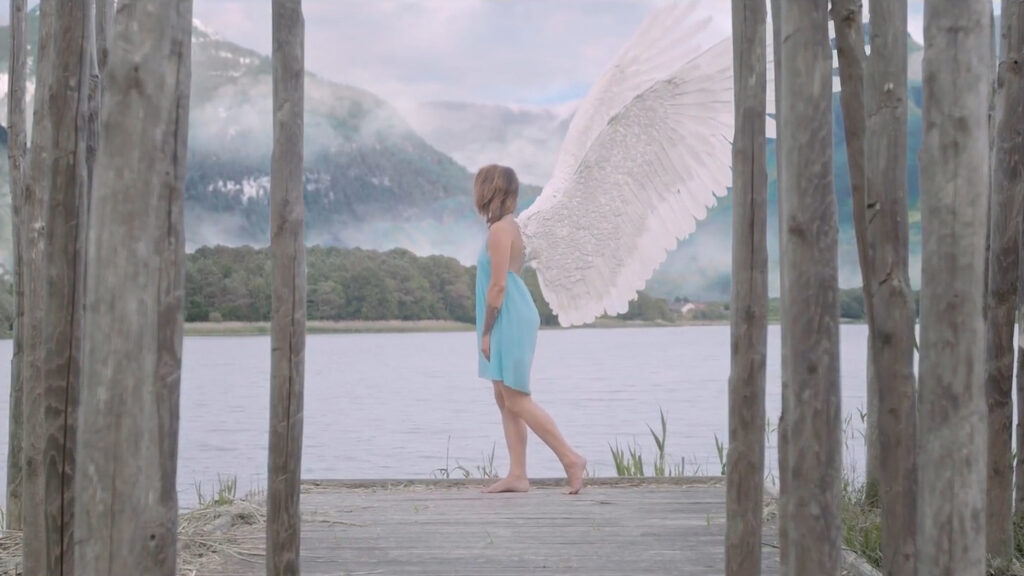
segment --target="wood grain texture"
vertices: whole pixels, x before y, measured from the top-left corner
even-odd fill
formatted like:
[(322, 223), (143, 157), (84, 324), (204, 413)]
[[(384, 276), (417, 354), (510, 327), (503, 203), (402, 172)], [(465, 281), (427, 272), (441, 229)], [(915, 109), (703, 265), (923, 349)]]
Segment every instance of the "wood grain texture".
[(27, 148), (26, 115), (26, 97), (27, 75), (26, 0), (10, 0), (8, 100), (7, 114), (8, 122), (8, 154), (12, 211), (12, 236), (13, 240), (15, 308), (11, 380), (9, 400), (8, 445), (6, 491), (6, 520), (4, 528), (10, 530), (22, 530), (24, 413), (23, 374), (21, 367), (24, 347), (24, 263), (23, 242), (25, 189), (25, 160)]
[(870, 346), (877, 401), (876, 411), (879, 497), (882, 510), (881, 518), (883, 573), (889, 576), (915, 576), (916, 490), (916, 378), (914, 365), (916, 312), (913, 305), (909, 273), (909, 249), (907, 187), (907, 0), (892, 0), (875, 6), (871, 14), (871, 54), (867, 61), (865, 93), (867, 116), (867, 177), (866, 181), (867, 239), (870, 290), (871, 340)]
[[(590, 486), (577, 497), (562, 495), (564, 480), (524, 494), (483, 495), (479, 486), (456, 487), (409, 485), (356, 489), (335, 486), (305, 489), (302, 496), (302, 573), (306, 576), (337, 576), (343, 574), (367, 574), (425, 576), (483, 576), (521, 574), (572, 576), (620, 576), (630, 574), (649, 576), (721, 576), (725, 569), (725, 491), (723, 485)], [(262, 573), (260, 562), (226, 555), (196, 576), (255, 576)], [(774, 527), (768, 523), (764, 535), (762, 576), (780, 575)], [(259, 553), (259, 527), (250, 527), (235, 534), (245, 546)]]
[(174, 300), (176, 276), (163, 277), (169, 246), (175, 245), (174, 200), (182, 195), (169, 189), (180, 177), (180, 119), (182, 91), (179, 85), (191, 21), (190, 0), (155, 2), (122, 0), (117, 4), (116, 33), (104, 79), (101, 119), (101, 145), (97, 159), (88, 239), (88, 293), (85, 313), (89, 334), (84, 347), (76, 490), (75, 533), (90, 535), (79, 540), (75, 549), (76, 570), (83, 575), (131, 574), (168, 576), (175, 572), (177, 500), (167, 497), (167, 486), (174, 483), (172, 454), (177, 444), (176, 400), (175, 351), (160, 346), (172, 346), (175, 330)]
[(46, 568), (26, 564), (26, 572), (55, 575), (73, 575), (73, 531), (75, 452), (80, 371), (82, 300), (81, 272), (85, 253), (81, 244), (81, 214), (88, 199), (88, 173), (86, 162), (88, 82), (87, 78), (89, 2), (58, 3), (55, 19), (54, 89), (48, 95), (50, 157), (48, 164), (50, 189), (46, 207), (45, 245), (47, 249), (43, 323), (43, 345), (41, 371), (44, 400), (43, 490), (46, 521)]
[(105, 71), (109, 59), (110, 47), (113, 37), (113, 33), (115, 29), (115, 8), (116, 0), (95, 0), (95, 35), (96, 39), (95, 46), (97, 68), (101, 75)]
[(923, 113), (923, 143), (920, 157), (922, 193), (921, 201), (923, 254), (920, 305), (920, 370), (918, 422), (919, 493), (917, 521), (917, 572), (934, 576), (971, 576), (985, 574), (987, 430), (984, 381), (985, 335), (983, 316), (986, 228), (990, 171), (988, 105), (991, 91), (989, 3), (954, 0), (929, 0), (924, 12)]
[(832, 139), (832, 59), (828, 31), (828, 4), (815, 0), (790, 0), (782, 5), (783, 115), (781, 134), (785, 147), (782, 196), (785, 207), (783, 236), (786, 307), (782, 319), (788, 332), (783, 344), (788, 354), (788, 387), (783, 393), (788, 449), (787, 501), (783, 510), (788, 529), (785, 574), (795, 576), (838, 576), (841, 564), (839, 502), (842, 467), (838, 310), (838, 224), (833, 182)]
[[(1014, 543), (1011, 523), (1014, 509), (1014, 474), (1012, 458), (1013, 421), (1014, 327), (1018, 304), (1022, 218), (1024, 214), (1021, 192), (1024, 181), (1024, 71), (1021, 66), (1024, 55), (1024, 27), (1021, 22), (1024, 12), (1024, 3), (1020, 0), (1003, 0), (1002, 5), (1001, 53), (998, 68), (995, 95), (994, 163), (990, 213), (989, 260), (986, 305), (986, 392), (988, 415), (988, 447), (986, 544), (989, 555), (1004, 561), (1011, 561)], [(1024, 499), (1024, 478), (1020, 478), (1018, 496)]]
[(870, 347), (870, 335), (873, 318), (870, 308), (872, 302), (868, 240), (866, 186), (867, 174), (865, 167), (867, 128), (867, 115), (865, 106), (865, 67), (866, 57), (863, 27), (863, 8), (861, 0), (834, 0), (831, 4), (831, 15), (834, 25), (838, 67), (841, 85), (840, 100), (846, 144), (847, 163), (849, 168), (854, 229), (862, 281), (862, 288), (867, 322), (869, 327), (866, 398), (867, 412), (866, 435), (866, 465), (865, 476), (867, 495), (871, 500), (877, 497), (879, 472), (878, 383), (874, 376), (873, 357)]
[(268, 576), (289, 576), (299, 574), (301, 529), (299, 510), (303, 419), (306, 307), (306, 272), (303, 182), (304, 86), (304, 23), (301, 0), (272, 0), (272, 10), (274, 142), (271, 171), (271, 212), (270, 216), (273, 294), (272, 299), (270, 428), (269, 432), (267, 545), (266, 572)]
[(731, 326), (731, 363), (729, 385), (729, 433), (727, 463), (727, 517), (725, 574), (729, 576), (761, 576), (765, 441), (765, 380), (767, 349), (768, 270), (767, 239), (767, 183), (765, 126), (767, 77), (765, 0), (732, 0), (735, 111), (735, 134), (733, 140), (733, 216)]
[[(156, 252), (159, 264), (159, 282), (157, 298), (157, 342), (158, 356), (155, 376), (158, 438), (156, 444), (161, 470), (157, 489), (158, 507), (166, 513), (167, 530), (176, 532), (178, 501), (177, 474), (182, 354), (184, 327), (185, 237), (184, 224), (184, 202), (191, 89), (191, 49), (193, 0), (178, 0), (176, 17), (168, 24), (172, 30), (171, 60), (176, 66), (173, 89), (175, 96), (171, 112), (163, 131), (161, 163), (168, 168), (163, 172), (164, 178), (160, 185), (159, 212), (161, 234), (156, 239)], [(141, 570), (148, 575), (175, 576), (177, 569), (173, 546), (161, 553), (146, 555)]]
[(37, 569), (27, 573), (44, 574), (47, 561), (46, 525), (43, 456), (46, 435), (44, 392), (42, 370), (43, 340), (43, 317), (46, 286), (46, 209), (49, 192), (50, 156), (50, 133), (48, 106), (48, 94), (52, 91), (55, 48), (56, 1), (45, 0), (40, 3), (35, 95), (33, 105), (29, 176), (26, 180), (24, 210), (25, 225), (24, 236), (24, 326), (23, 377), (24, 435), (23, 528), (24, 532), (23, 567)]

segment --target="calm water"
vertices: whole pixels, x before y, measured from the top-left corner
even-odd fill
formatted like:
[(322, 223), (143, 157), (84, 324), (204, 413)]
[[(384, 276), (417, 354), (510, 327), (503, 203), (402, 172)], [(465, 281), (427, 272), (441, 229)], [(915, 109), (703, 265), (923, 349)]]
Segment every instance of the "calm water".
[[(477, 378), (474, 333), (409, 334), (312, 335), (308, 337), (304, 432), (303, 475), (307, 478), (424, 478), (440, 467), (463, 465), (473, 471), (495, 447), (494, 468), (504, 472), (507, 462), (501, 428), (489, 383)], [(675, 328), (545, 331), (540, 334), (534, 373), (533, 396), (551, 413), (570, 442), (587, 455), (597, 475), (615, 475), (608, 444), (639, 442), (649, 462), (656, 450), (646, 424), (659, 428), (659, 407), (665, 410), (668, 423), (667, 454), (676, 464), (685, 459), (688, 472), (720, 472), (714, 438), (727, 439), (727, 383), (729, 371), (729, 330), (728, 326)], [(253, 486), (265, 486), (269, 393), (269, 337), (262, 337), (186, 338), (184, 349), (181, 412), (179, 483), (183, 507), (194, 502), (196, 480), (208, 486), (220, 475), (237, 475), (240, 493)], [(864, 408), (866, 326), (842, 326), (843, 410), (851, 422), (846, 460), (855, 470), (864, 470), (859, 410)], [(773, 428), (781, 409), (778, 326), (769, 331), (767, 411)], [(559, 476), (563, 471), (544, 443), (531, 434), (528, 455), (529, 473), (534, 476)], [(10, 370), (0, 370), (0, 442), (6, 443)], [(11, 342), (0, 342), (0, 366), (10, 365)], [(775, 435), (768, 448), (770, 469), (776, 468)], [(5, 444), (0, 451), (0, 471), (7, 460)]]

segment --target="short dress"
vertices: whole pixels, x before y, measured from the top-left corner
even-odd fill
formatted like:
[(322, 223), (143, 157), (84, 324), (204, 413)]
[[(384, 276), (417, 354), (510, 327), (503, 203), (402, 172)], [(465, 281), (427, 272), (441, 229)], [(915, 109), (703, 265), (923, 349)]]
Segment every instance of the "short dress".
[(529, 290), (522, 278), (514, 272), (508, 271), (506, 291), (497, 320), (492, 330), (490, 342), (490, 362), (485, 358), (480, 348), (486, 312), (486, 299), (491, 277), (491, 259), (485, 242), (477, 261), (476, 280), (476, 318), (479, 372), (481, 378), (502, 383), (508, 387), (526, 394), (530, 394), (530, 375), (540, 322), (539, 313)]

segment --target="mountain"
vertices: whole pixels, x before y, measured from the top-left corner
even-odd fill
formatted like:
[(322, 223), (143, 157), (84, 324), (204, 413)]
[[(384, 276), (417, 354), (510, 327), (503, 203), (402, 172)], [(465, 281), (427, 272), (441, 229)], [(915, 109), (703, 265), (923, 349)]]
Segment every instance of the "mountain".
[[(533, 181), (543, 183), (549, 178), (571, 118), (571, 110), (520, 109), (504, 106), (454, 102), (425, 104), (410, 114), (423, 116), (427, 120), (411, 120), (429, 142), (472, 168), (493, 158), (504, 158), (519, 170), (538, 175)], [(730, 293), (731, 259), (731, 197), (726, 194), (710, 212), (707, 218), (698, 224), (696, 232), (679, 244), (649, 282), (647, 288), (650, 293), (666, 298), (727, 299)], [(852, 203), (845, 134), (839, 97), (838, 62), (834, 56), (833, 134), (834, 144), (834, 182), (839, 212), (840, 238), (840, 284), (845, 287), (859, 286), (861, 282), (852, 218)], [(924, 48), (908, 35), (908, 200), (910, 215), (911, 281), (917, 286), (919, 278), (920, 245), (918, 169), (917, 156), (921, 141), (921, 58)], [(768, 228), (772, 292), (778, 293), (778, 219), (774, 141), (768, 143), (769, 201)], [(870, 24), (864, 24), (865, 42), (870, 43)], [(486, 151), (485, 161), (476, 151)]]
[[(381, 249), (402, 246), (421, 254), (446, 253), (466, 261), (474, 258), (484, 228), (473, 212), (471, 196), (472, 174), (449, 156), (427, 143), (392, 105), (366, 90), (329, 81), (307, 72), (305, 88), (305, 198), (307, 210), (307, 239), (308, 243)], [(193, 29), (193, 70), (188, 168), (186, 187), (186, 236), (189, 250), (202, 245), (266, 245), (269, 241), (269, 171), (272, 146), (272, 71), (269, 57), (227, 41), (196, 23)], [(29, 13), (30, 72), (34, 71), (38, 10)], [(0, 70), (8, 69), (8, 27), (0, 27)], [(6, 76), (0, 79), (0, 109), (6, 111)], [(527, 203), (540, 192), (538, 188), (525, 186), (522, 194)], [(9, 233), (6, 245), (0, 236), (0, 252), (9, 248)], [(9, 205), (9, 192), (0, 202)], [(6, 172), (0, 176), (7, 185)]]
[[(442, 253), (472, 264), (485, 228), (473, 212), (471, 197), (472, 170), (490, 161), (515, 165), (525, 183), (543, 184), (548, 179), (573, 110), (551, 110), (451, 102), (431, 102), (400, 110), (370, 92), (306, 74), (306, 175), (307, 237), (308, 243), (378, 249), (402, 247), (421, 255)], [(203, 245), (266, 245), (269, 240), (269, 173), (271, 146), (271, 69), (269, 57), (224, 40), (197, 23), (193, 31), (193, 81), (188, 174), (186, 186), (186, 232), (189, 251)], [(729, 297), (731, 250), (731, 198), (726, 195), (656, 273), (647, 287), (650, 293), (669, 298), (724, 299)], [(841, 233), (840, 284), (858, 287), (860, 278), (853, 235), (848, 171), (839, 99), (834, 95), (835, 183)], [(908, 195), (911, 214), (912, 281), (919, 279), (919, 229), (917, 158), (921, 137), (921, 94), (919, 65), (920, 45), (911, 44)], [(777, 229), (774, 144), (769, 142), (769, 244), (773, 292), (777, 290)], [(10, 248), (7, 163), (0, 160), (0, 262), (9, 262)], [(0, 27), (0, 70), (7, 69), (7, 27)], [(540, 191), (536, 186), (523, 185), (521, 208), (529, 204)], [(6, 109), (6, 75), (0, 75), (0, 118)], [(30, 42), (34, 53), (37, 13), (30, 13)]]

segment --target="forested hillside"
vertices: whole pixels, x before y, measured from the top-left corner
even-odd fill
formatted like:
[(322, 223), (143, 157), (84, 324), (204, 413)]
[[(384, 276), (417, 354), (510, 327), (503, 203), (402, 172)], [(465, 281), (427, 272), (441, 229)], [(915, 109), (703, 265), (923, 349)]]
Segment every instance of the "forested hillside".
[[(316, 246), (309, 249), (307, 255), (307, 311), (310, 320), (448, 320), (467, 323), (475, 322), (475, 267), (464, 266), (453, 258), (441, 256), (419, 257), (405, 249), (394, 249), (386, 252)], [(247, 247), (204, 247), (188, 255), (186, 274), (186, 320), (190, 322), (217, 321), (269, 321), (271, 307), (270, 250)], [(642, 294), (622, 318), (651, 321), (671, 321), (676, 318), (666, 301)], [(524, 275), (545, 325), (556, 325), (557, 320), (544, 300), (533, 269), (526, 268)]]

